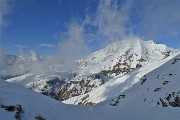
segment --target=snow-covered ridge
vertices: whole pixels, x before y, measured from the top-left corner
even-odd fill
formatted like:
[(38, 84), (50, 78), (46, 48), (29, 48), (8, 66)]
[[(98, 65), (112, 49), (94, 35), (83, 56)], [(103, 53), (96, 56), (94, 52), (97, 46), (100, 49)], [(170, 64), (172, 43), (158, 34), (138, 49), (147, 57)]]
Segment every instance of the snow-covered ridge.
[(90, 92), (86, 94), (78, 96), (79, 97), (72, 98), (65, 101), (64, 102), (64, 103), (71, 104), (78, 104), (80, 103), (85, 104), (89, 103), (93, 104), (95, 103), (99, 103), (106, 100), (115, 97), (113, 96), (117, 96), (127, 90), (131, 88), (134, 84), (139, 82), (142, 77), (153, 70), (159, 67), (177, 55), (178, 54), (174, 55), (165, 59), (157, 61), (157, 62), (150, 63), (140, 68), (134, 70), (123, 76), (121, 76), (119, 75), (112, 78), (104, 84), (94, 89)]
[[(179, 89), (180, 81), (179, 82), (180, 74), (179, 75), (180, 68), (180, 54), (175, 57), (161, 66), (147, 74), (142, 77), (139, 82), (134, 85), (135, 86), (131, 88), (126, 91), (119, 94), (118, 96), (108, 100), (101, 104), (105, 104), (109, 105), (110, 104), (114, 106), (127, 106), (127, 104), (132, 104), (134, 100), (140, 107), (143, 104), (147, 104), (156, 107), (180, 107), (180, 87)], [(126, 97), (122, 99), (121, 99), (120, 95), (125, 95)]]
[[(127, 39), (129, 40), (125, 40), (117, 42), (111, 44), (105, 48), (98, 51), (97, 51), (89, 56), (85, 59), (78, 61), (78, 64), (82, 69), (79, 76), (83, 75), (87, 75), (92, 74), (110, 76), (110, 77), (106, 83), (106, 78), (102, 77), (99, 78), (104, 81), (105, 79), (105, 84), (98, 87), (93, 88), (89, 93), (82, 95), (77, 96), (64, 102), (66, 103), (75, 104), (92, 104), (100, 102), (118, 94), (119, 93), (113, 93), (113, 91), (109, 90), (106, 89), (110, 87), (102, 87), (105, 86), (113, 86), (113, 84), (117, 86), (117, 89), (121, 89), (122, 90), (118, 92), (122, 92), (124, 88), (128, 89), (130, 87), (135, 83), (145, 74), (160, 66), (179, 53), (179, 50), (177, 50), (170, 48), (165, 45), (161, 44), (158, 44), (151, 40), (149, 41), (144, 41), (140, 39), (135, 39), (131, 40)], [(121, 88), (118, 88), (118, 87), (114, 81), (120, 81)], [(133, 73), (127, 74), (132, 71), (134, 71), (135, 78), (131, 75)], [(105, 91), (109, 91), (109, 94), (105, 94)], [(128, 87), (123, 83), (129, 84)], [(79, 85), (75, 85), (78, 87), (79, 89)], [(101, 74), (96, 74), (99, 72)], [(121, 81), (125, 81), (124, 83)], [(129, 83), (128, 81), (129, 78)]]
[(118, 63), (123, 63), (125, 60), (130, 66), (130, 68), (136, 68), (136, 66), (139, 62), (142, 65), (152, 62), (160, 60), (165, 58), (179, 51), (168, 47), (165, 45), (161, 44), (157, 44), (151, 40), (149, 41), (145, 41), (138, 38), (133, 38), (131, 39), (124, 39), (126, 40), (116, 42), (109, 45), (105, 48), (98, 51), (90, 55), (85, 59), (81, 60), (78, 61), (78, 64), (83, 70), (84, 71), (91, 73), (95, 73), (99, 72), (103, 70), (109, 70), (113, 69), (113, 65), (114, 66)]

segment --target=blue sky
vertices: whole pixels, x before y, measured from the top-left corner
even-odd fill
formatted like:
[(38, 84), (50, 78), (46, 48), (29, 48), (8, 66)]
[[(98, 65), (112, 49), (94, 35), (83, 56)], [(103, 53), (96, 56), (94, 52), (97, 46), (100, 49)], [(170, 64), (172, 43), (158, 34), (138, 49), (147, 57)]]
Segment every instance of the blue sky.
[[(0, 8), (0, 18), (8, 24), (4, 27), (1, 27), (1, 35), (0, 42), (9, 53), (18, 53), (18, 49), (13, 45), (19, 45), (26, 46), (25, 50), (33, 49), (42, 54), (55, 54), (59, 51), (67, 51), (64, 54), (70, 53), (78, 49), (79, 54), (84, 54), (97, 50), (106, 45), (112, 42), (123, 39), (125, 37), (130, 33), (136, 36), (138, 36), (146, 40), (151, 39), (175, 48), (180, 48), (180, 21), (180, 7), (179, 9), (180, 1), (178, 0), (137, 0), (118, 0), (118, 2), (113, 2), (117, 0), (113, 0), (41, 0), (1, 0), (8, 5), (8, 8)], [(7, 12), (2, 16), (3, 10)], [(73, 48), (67, 52), (68, 47)], [(84, 53), (80, 52), (84, 50)]]
[(36, 49), (41, 52), (56, 52), (53, 50), (49, 50), (52, 49), (56, 49), (54, 48), (44, 48), (38, 47), (38, 45), (43, 44), (50, 44), (57, 45), (60, 40), (59, 37), (62, 31), (63, 33), (66, 25), (73, 15), (74, 16), (78, 16), (82, 17), (85, 13), (84, 14), (87, 5), (88, 7), (88, 3), (83, 0), (76, 0), (76, 2), (73, 0), (60, 0), (62, 1), (56, 0), (32, 0), (34, 1), (30, 2), (27, 0), (25, 2), (15, 0), (18, 1), (13, 3), (13, 12), (6, 17), (7, 21), (9, 25), (4, 28), (3, 31), (1, 39), (2, 39), (2, 44), (11, 51), (17, 49), (17, 48), (11, 46), (14, 45), (22, 45), (28, 47), (28, 49)]

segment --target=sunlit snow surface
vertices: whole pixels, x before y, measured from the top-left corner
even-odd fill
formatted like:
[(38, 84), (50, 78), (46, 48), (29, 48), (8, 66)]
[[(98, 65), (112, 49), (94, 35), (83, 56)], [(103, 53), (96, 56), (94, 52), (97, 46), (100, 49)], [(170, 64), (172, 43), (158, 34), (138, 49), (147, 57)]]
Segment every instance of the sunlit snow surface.
[[(96, 106), (82, 106), (66, 105), (47, 97), (40, 94), (24, 88), (20, 86), (5, 82), (4, 80), (0, 80), (0, 103), (6, 105), (14, 105), (21, 104), (23, 111), (22, 120), (34, 120), (35, 116), (40, 115), (49, 120), (107, 120), (117, 120), (121, 119), (128, 120), (135, 120), (133, 119), (142, 120), (179, 120), (180, 116), (179, 112), (179, 108), (168, 107), (166, 108), (160, 107), (156, 107), (142, 100), (142, 93), (144, 93), (148, 96), (145, 97), (156, 100), (156, 96), (160, 97), (162, 95), (167, 92), (175, 91), (179, 91), (179, 82), (180, 74), (178, 74), (180, 69), (180, 64), (179, 60), (176, 64), (173, 64), (174, 58), (173, 59), (146, 75), (147, 76), (154, 79), (151, 79), (142, 85), (138, 83), (133, 87), (123, 93), (126, 94), (126, 98), (120, 101), (119, 105), (114, 107), (109, 105), (110, 99), (101, 104)], [(157, 74), (161, 76), (165, 74), (170, 74), (168, 73), (177, 74), (169, 78), (170, 84), (164, 87), (164, 91), (158, 94), (151, 92), (151, 94), (146, 94), (149, 93), (145, 90), (148, 86), (152, 91), (155, 86), (159, 86), (162, 81), (160, 82), (156, 79), (152, 77), (156, 77)], [(10, 120), (14, 119), (14, 113), (8, 112), (1, 108), (0, 109), (0, 115), (1, 119), (6, 120)], [(180, 55), (179, 55), (175, 58), (180, 58)]]
[[(137, 69), (121, 77), (117, 76), (107, 82), (99, 87), (95, 89), (89, 93), (88, 92), (89, 97), (87, 99), (88, 102), (98, 103), (111, 98), (120, 94), (126, 90), (132, 87), (133, 85), (134, 84), (140, 81), (141, 78), (146, 74), (162, 65), (172, 58), (177, 55), (178, 54), (176, 54), (164, 60), (160, 60), (156, 62), (153, 62), (144, 66), (144, 67)], [(66, 101), (63, 101), (64, 103), (71, 104), (78, 102), (76, 101), (81, 101), (82, 98), (88, 94), (84, 94), (86, 95), (78, 96), (80, 97), (71, 98)]]
[[(152, 107), (148, 105), (144, 104), (138, 105), (140, 104), (130, 104), (126, 106), (121, 107), (103, 106), (81, 106), (65, 105), (48, 97), (42, 95), (13, 84), (0, 80), (0, 103), (6, 105), (13, 105), (20, 104), (22, 107), (24, 112), (22, 116), (22, 120), (32, 120), (36, 117), (35, 116), (39, 115), (43, 116), (47, 120), (113, 120), (120, 120), (118, 119), (132, 120), (136, 119), (141, 120), (155, 120), (159, 119), (170, 120), (168, 119), (174, 120), (178, 120), (180, 117), (179, 111), (178, 109), (170, 108), (166, 109), (162, 108)], [(6, 120), (13, 120), (14, 118), (14, 113), (7, 112), (0, 108), (0, 115), (1, 119)]]

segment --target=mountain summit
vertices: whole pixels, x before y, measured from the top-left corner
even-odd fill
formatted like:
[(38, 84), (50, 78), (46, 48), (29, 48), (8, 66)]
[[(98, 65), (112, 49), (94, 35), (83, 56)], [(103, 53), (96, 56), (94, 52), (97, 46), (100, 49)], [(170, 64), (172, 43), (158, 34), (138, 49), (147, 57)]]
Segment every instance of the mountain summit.
[[(165, 45), (161, 44), (158, 44), (151, 40), (147, 41), (142, 40), (138, 38), (131, 38), (121, 41), (115, 42), (109, 45), (105, 48), (95, 52), (86, 58), (82, 60), (78, 61), (78, 64), (83, 70), (88, 71), (91, 73), (95, 73), (99, 72), (103, 70), (107, 71), (115, 70), (110, 73), (111, 74), (115, 73), (116, 75), (119, 74), (124, 74), (117, 69), (125, 69), (125, 71), (128, 71), (135, 68), (140, 67), (148, 63), (149, 63), (164, 59), (171, 55), (172, 55), (177, 52), (177, 50), (170, 48)], [(116, 73), (114, 72), (119, 71)], [(128, 72), (123, 72), (126, 73)]]

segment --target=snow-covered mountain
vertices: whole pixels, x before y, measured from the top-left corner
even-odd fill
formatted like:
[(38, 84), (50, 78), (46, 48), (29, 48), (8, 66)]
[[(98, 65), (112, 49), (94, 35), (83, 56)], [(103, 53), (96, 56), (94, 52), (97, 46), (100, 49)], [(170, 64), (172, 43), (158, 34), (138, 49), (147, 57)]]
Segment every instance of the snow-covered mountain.
[[(105, 48), (95, 52), (84, 59), (77, 61), (77, 67), (80, 67), (75, 71), (59, 71), (55, 67), (59, 66), (58, 64), (52, 65), (50, 67), (39, 67), (46, 72), (29, 72), (25, 74), (15, 77), (6, 80), (9, 82), (19, 84), (24, 86), (35, 91), (40, 92), (51, 97), (64, 102), (74, 104), (93, 104), (105, 100), (111, 96), (100, 99), (97, 101), (91, 101), (89, 95), (93, 97), (93, 91), (100, 89), (102, 85), (108, 85), (114, 81), (118, 81), (119, 79), (123, 79), (123, 81), (126, 81), (127, 77), (133, 77), (132, 73), (137, 74), (139, 73), (141, 76), (138, 77), (136, 81), (132, 82), (129, 86), (131, 86), (138, 81), (139, 78), (146, 73), (147, 73), (158, 67), (164, 63), (177, 54), (178, 50), (173, 49), (169, 48), (165, 45), (161, 44), (157, 44), (152, 41), (144, 41), (140, 39), (136, 38), (129, 39), (117, 42), (111, 44)], [(38, 64), (29, 65), (34, 66), (37, 68)], [(49, 64), (43, 63), (44, 66)], [(35, 60), (34, 58), (40, 58), (31, 56)], [(72, 98), (73, 100), (69, 99)]]
[(14, 78), (14, 77), (22, 75), (27, 73), (33, 70), (32, 68), (42, 62), (42, 58), (35, 52), (31, 50), (28, 54), (20, 55), (21, 56), (11, 55), (5, 55), (3, 56), (3, 60), (0, 62), (3, 64), (3, 68), (1, 65), (0, 72), (0, 78), (5, 79)]
[(78, 64), (83, 70), (84, 72), (97, 73), (103, 71), (107, 74), (116, 74), (113, 76), (120, 75), (118, 74), (123, 75), (130, 71), (131, 70), (144, 65), (148, 63), (154, 62), (159, 60), (164, 59), (173, 54), (177, 51), (176, 50), (168, 47), (166, 45), (160, 44), (156, 44), (153, 40), (145, 41), (138, 38), (130, 38), (122, 41), (115, 42), (109, 45), (105, 48), (98, 51), (90, 55), (85, 59), (79, 61)]
[[(142, 77), (139, 82), (129, 89), (122, 93), (117, 96), (107, 100), (95, 106), (82, 106), (66, 105), (59, 102), (41, 94), (32, 91), (24, 88), (24, 87), (13, 84), (0, 79), (0, 115), (1, 119), (6, 120), (40, 120), (38, 119), (47, 120), (112, 120), (110, 119), (116, 120), (123, 119), (128, 120), (132, 120), (136, 119), (141, 120), (158, 120), (156, 119), (165, 120), (177, 120), (180, 118), (179, 109), (175, 109), (171, 107), (165, 109), (157, 106), (169, 106), (178, 107), (180, 103), (180, 98), (178, 97), (180, 93), (179, 85), (179, 81), (180, 75), (178, 74), (180, 69), (180, 54), (171, 60), (167, 62), (163, 65)], [(112, 90), (114, 86), (108, 88)], [(112, 107), (116, 105), (118, 107)]]
[[(71, 80), (76, 83), (70, 86), (69, 84), (71, 81), (68, 82), (69, 88), (73, 87), (74, 90), (76, 94), (73, 96), (82, 96), (81, 98), (77, 97), (73, 98), (73, 99), (76, 104), (81, 104), (78, 99), (82, 99), (86, 101), (86, 105), (88, 103), (87, 101), (90, 97), (89, 98), (87, 93), (92, 91), (93, 89), (97, 89), (102, 85), (107, 82), (107, 85), (111, 83), (111, 79), (113, 81), (118, 79), (122, 76), (124, 75), (128, 76), (126, 74), (132, 71), (137, 71), (136, 73), (137, 75), (139, 69), (144, 72), (139, 73), (144, 74), (156, 68), (161, 65), (168, 60), (174, 55), (176, 55), (177, 51), (177, 50), (170, 48), (169, 49), (166, 45), (160, 44), (156, 44), (155, 42), (151, 41), (144, 41), (140, 39), (134, 38), (136, 39), (129, 39), (117, 42), (111, 44), (105, 48), (98, 51), (97, 51), (86, 58), (78, 61), (78, 65), (81, 67), (79, 75), (75, 78), (79, 78)], [(85, 85), (89, 87), (88, 92), (84, 92), (80, 92), (85, 88), (80, 84), (83, 83), (88, 83)], [(73, 89), (66, 89), (67, 93), (64, 94), (70, 94), (71, 90)], [(144, 68), (147, 64), (151, 64), (149, 68)], [(85, 75), (86, 77), (88, 74), (88, 78), (81, 77)], [(69, 98), (68, 104), (69, 102), (73, 102)], [(126, 80), (126, 76), (122, 79)], [(98, 92), (96, 90), (95, 94), (100, 92)], [(95, 77), (90, 77), (90, 76), (94, 76)], [(158, 64), (154, 63), (158, 62)], [(96, 84), (98, 85), (94, 85), (94, 83)], [(92, 104), (91, 101), (90, 104)]]
[(105, 104), (109, 105), (110, 104), (114, 106), (128, 106), (126, 105), (133, 104), (136, 100), (136, 104), (137, 104), (141, 106), (141, 104), (148, 104), (155, 107), (180, 107), (180, 80), (179, 82), (180, 75), (179, 73), (180, 69), (180, 54), (175, 57), (161, 66), (147, 74), (142, 77), (139, 82), (135, 84), (129, 89), (123, 92), (120, 92), (119, 95), (100, 104)]
[(42, 58), (41, 57), (38, 53), (32, 50), (30, 50), (28, 54), (22, 55), (17, 57), (16, 64), (19, 63), (19, 64), (22, 63), (29, 63), (41, 61)]
[(41, 61), (42, 58), (41, 57), (39, 54), (32, 50), (30, 50), (28, 54), (20, 55), (21, 56), (11, 55), (6, 55), (5, 59), (6, 59), (8, 65), (11, 65), (23, 63), (29, 63), (27, 62), (31, 63), (34, 62)]
[(175, 56), (172, 56), (165, 59), (150, 63), (140, 68), (135, 69), (132, 71), (123, 76), (118, 75), (118, 76), (113, 77), (108, 81), (99, 87), (95, 88), (90, 92), (79, 96), (77, 97), (72, 98), (65, 101), (64, 102), (64, 103), (75, 104), (95, 104), (111, 98), (114, 96), (116, 96), (125, 91), (131, 88), (134, 84), (139, 82), (142, 77), (153, 70), (157, 68), (165, 63), (173, 57)]

